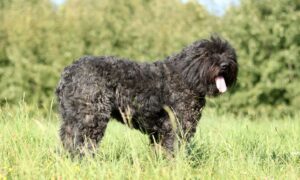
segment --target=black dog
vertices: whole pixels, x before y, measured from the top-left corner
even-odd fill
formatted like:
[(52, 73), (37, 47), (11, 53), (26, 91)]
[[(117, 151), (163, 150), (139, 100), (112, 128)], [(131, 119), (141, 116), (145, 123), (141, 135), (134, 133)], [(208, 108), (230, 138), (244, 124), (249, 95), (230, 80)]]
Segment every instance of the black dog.
[[(60, 131), (60, 136), (64, 146), (67, 149), (72, 153), (84, 153), (83, 149), (94, 150), (104, 134), (107, 124), (112, 117), (121, 122), (140, 130), (149, 135), (151, 143), (160, 142), (163, 147), (170, 151), (174, 151), (174, 141), (178, 133), (179, 129), (183, 132), (181, 136), (190, 139), (195, 132), (197, 124), (200, 118), (202, 109), (205, 105), (205, 95), (215, 96), (224, 92), (236, 82), (238, 69), (237, 59), (235, 51), (228, 43), (217, 37), (212, 37), (211, 39), (197, 41), (185, 48), (179, 53), (173, 56), (168, 57), (163, 61), (159, 61), (152, 63), (138, 63), (111, 56), (99, 57), (84, 57), (64, 69), (58, 86), (56, 92), (60, 108), (60, 112), (63, 120)], [(173, 126), (165, 107), (172, 110), (176, 118), (177, 131)]]

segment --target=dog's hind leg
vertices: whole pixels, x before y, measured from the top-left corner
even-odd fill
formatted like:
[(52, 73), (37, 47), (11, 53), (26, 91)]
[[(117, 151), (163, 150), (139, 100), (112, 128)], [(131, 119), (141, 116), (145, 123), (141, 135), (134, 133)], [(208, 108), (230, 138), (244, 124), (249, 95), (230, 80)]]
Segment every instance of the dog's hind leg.
[(103, 137), (109, 120), (111, 116), (111, 112), (110, 93), (104, 93), (98, 92), (88, 96), (83, 95), (79, 96), (75, 96), (76, 94), (72, 97), (66, 98), (62, 101), (60, 101), (60, 112), (62, 116), (63, 121), (60, 130), (60, 137), (62, 141), (63, 146), (70, 152), (74, 155), (78, 154), (82, 155), (90, 153), (94, 153), (97, 148), (98, 144)]
[(64, 121), (61, 127), (60, 132), (60, 136), (64, 147), (73, 155), (78, 154), (82, 155), (91, 153), (92, 155), (96, 151), (98, 144), (103, 137), (110, 117), (109, 113), (87, 114), (81, 114), (77, 115), (72, 121)]

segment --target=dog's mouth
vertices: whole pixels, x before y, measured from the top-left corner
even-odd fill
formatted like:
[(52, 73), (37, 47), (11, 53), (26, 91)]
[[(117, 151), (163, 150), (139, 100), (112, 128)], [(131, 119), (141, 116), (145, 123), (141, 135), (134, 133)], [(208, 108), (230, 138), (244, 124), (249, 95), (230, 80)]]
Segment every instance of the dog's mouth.
[(227, 91), (227, 86), (225, 80), (223, 76), (219, 76), (215, 77), (215, 80), (216, 86), (220, 93), (223, 93)]

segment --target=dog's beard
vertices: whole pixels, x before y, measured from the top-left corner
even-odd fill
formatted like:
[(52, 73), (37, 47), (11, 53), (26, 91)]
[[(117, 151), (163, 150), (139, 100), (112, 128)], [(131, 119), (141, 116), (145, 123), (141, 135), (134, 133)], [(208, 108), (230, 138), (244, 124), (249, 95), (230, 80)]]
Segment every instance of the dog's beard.
[(225, 80), (223, 76), (217, 76), (215, 79), (216, 86), (220, 93), (222, 93), (226, 92), (227, 88)]

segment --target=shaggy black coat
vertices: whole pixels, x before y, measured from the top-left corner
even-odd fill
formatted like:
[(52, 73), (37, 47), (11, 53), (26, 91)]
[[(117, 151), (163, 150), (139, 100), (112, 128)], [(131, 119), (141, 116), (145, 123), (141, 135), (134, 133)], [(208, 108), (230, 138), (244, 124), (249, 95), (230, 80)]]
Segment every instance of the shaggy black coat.
[(174, 141), (179, 130), (175, 130), (169, 118), (169, 114), (165, 111), (165, 107), (169, 107), (175, 115), (177, 122), (178, 129), (182, 131), (181, 136), (190, 139), (195, 132), (199, 120), (201, 115), (201, 111), (205, 104), (205, 96), (210, 95), (215, 96), (220, 94), (214, 79), (218, 76), (224, 77), (227, 87), (232, 86), (236, 81), (238, 69), (235, 50), (226, 42), (217, 37), (212, 37), (211, 39), (197, 41), (185, 48), (179, 53), (172, 56), (168, 57), (163, 61), (159, 61), (152, 63), (139, 63), (116, 57), (111, 56), (93, 57), (91, 56), (83, 57), (64, 69), (60, 81), (56, 90), (62, 122), (60, 134), (64, 147), (73, 153), (84, 153), (84, 149), (95, 150), (97, 145), (104, 135), (107, 124), (111, 118), (115, 119), (149, 135), (151, 143), (160, 142), (163, 147), (170, 151), (174, 151)]

